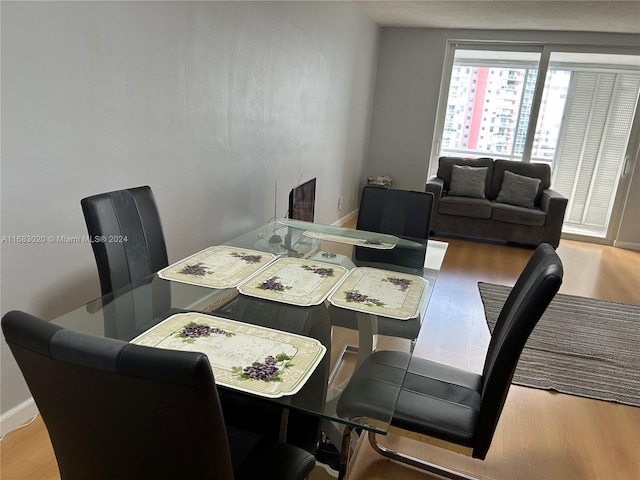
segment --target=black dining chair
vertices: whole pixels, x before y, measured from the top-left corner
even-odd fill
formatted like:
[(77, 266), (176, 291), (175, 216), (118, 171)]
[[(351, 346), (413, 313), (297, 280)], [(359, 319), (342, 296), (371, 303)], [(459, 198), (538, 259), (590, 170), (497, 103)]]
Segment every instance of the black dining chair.
[(408, 247), (399, 245), (389, 250), (384, 250), (358, 246), (354, 247), (354, 264), (359, 265), (365, 263), (388, 264), (415, 269), (423, 269), (430, 227), (433, 200), (433, 193), (405, 190), (368, 185), (363, 188), (361, 197), (356, 229), (373, 232), (393, 235), (403, 239), (407, 239), (419, 244), (419, 246)]
[[(433, 194), (425, 192), (412, 191), (367, 185), (363, 188), (356, 229), (393, 235), (403, 239), (411, 240), (414, 244), (410, 246), (398, 245), (389, 250), (355, 246), (352, 261), (357, 266), (370, 266), (378, 268), (395, 270), (418, 275), (422, 275), (425, 262), (433, 200)], [(413, 343), (418, 335), (423, 318), (419, 317), (403, 321), (378, 317), (377, 334), (407, 339)], [(334, 326), (358, 330), (358, 319), (355, 312), (330, 305), (329, 309), (331, 321)], [(345, 349), (352, 353), (367, 354), (359, 351), (359, 347), (349, 345)]]
[(106, 295), (121, 288), (141, 280), (169, 265), (162, 225), (153, 193), (149, 185), (93, 195), (82, 199), (81, 204), (89, 236), (93, 239), (92, 246), (98, 270), (102, 295)]
[(204, 353), (169, 350), (130, 344), (122, 341), (71, 331), (20, 311), (11, 311), (2, 318), (2, 329), (8, 344), (22, 372), (47, 428), (63, 480), (108, 479), (156, 480), (161, 478), (238, 480), (245, 479), (301, 480), (309, 475), (315, 464), (314, 457), (300, 448), (267, 439), (256, 434), (226, 426), (209, 360)]
[(129, 340), (143, 332), (165, 315), (171, 307), (171, 290), (168, 282), (153, 282), (150, 276), (168, 265), (168, 258), (161, 221), (153, 192), (148, 185), (93, 195), (82, 199), (81, 204), (97, 267), (103, 301), (105, 335), (114, 338)]
[[(367, 185), (363, 187), (356, 226), (357, 230), (393, 235), (404, 240), (409, 240), (413, 243), (409, 247), (400, 243), (391, 250), (354, 246), (352, 260), (356, 266), (367, 266), (422, 275), (425, 262), (433, 200), (433, 193), (414, 191)], [(420, 314), (417, 318), (400, 321), (378, 316), (373, 334), (408, 339), (412, 347), (419, 333), (423, 318)], [(359, 330), (360, 326), (358, 317), (364, 314), (330, 305), (328, 309), (332, 325), (353, 330)], [(359, 345), (346, 345), (336, 361), (329, 378), (330, 383), (340, 369), (345, 353), (357, 354), (357, 365), (370, 354), (374, 344), (374, 338), (367, 339), (367, 346), (363, 345), (362, 338)], [(332, 447), (333, 456), (338, 456), (337, 448)]]
[[(152, 281), (150, 276), (168, 265), (168, 258), (161, 221), (152, 190), (148, 185), (94, 195), (80, 200), (89, 235), (93, 238), (106, 237), (106, 241), (92, 242), (103, 296), (107, 295), (103, 308), (106, 336), (129, 340), (142, 333), (152, 325), (175, 312), (171, 308), (170, 282)], [(302, 424), (311, 423), (315, 426), (316, 420), (294, 412), (286, 433), (282, 434), (283, 424), (287, 418), (287, 411), (281, 406), (239, 393), (221, 389), (220, 398), (229, 425), (238, 425), (271, 438), (290, 437), (297, 445), (313, 453), (317, 444), (316, 428), (301, 428)], [(247, 320), (236, 315), (225, 315), (240, 321)]]
[[(375, 351), (355, 373), (337, 405), (338, 415), (348, 418), (380, 418), (382, 412), (394, 411), (390, 431), (416, 438), (481, 459), (486, 457), (507, 396), (519, 357), (531, 332), (559, 289), (563, 278), (562, 262), (550, 244), (541, 244), (535, 251), (515, 284), (500, 313), (487, 352), (482, 374), (477, 374), (421, 358), (411, 358), (409, 353), (390, 351)], [(382, 455), (451, 479), (465, 479), (470, 477), (385, 448), (378, 443), (374, 434), (369, 434), (370, 444)], [(393, 410), (399, 384), (401, 392)], [(409, 367), (405, 374), (405, 367), (410, 360)]]

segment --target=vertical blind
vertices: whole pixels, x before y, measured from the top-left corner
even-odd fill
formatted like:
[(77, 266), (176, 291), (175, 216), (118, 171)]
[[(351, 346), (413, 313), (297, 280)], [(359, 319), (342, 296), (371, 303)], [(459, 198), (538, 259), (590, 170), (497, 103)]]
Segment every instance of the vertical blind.
[(581, 71), (573, 71), (565, 111), (565, 117), (554, 164), (554, 188), (569, 198), (565, 223), (595, 227), (605, 233), (612, 210), (612, 200), (615, 194), (622, 167), (640, 86), (640, 75), (632, 73), (616, 73)]

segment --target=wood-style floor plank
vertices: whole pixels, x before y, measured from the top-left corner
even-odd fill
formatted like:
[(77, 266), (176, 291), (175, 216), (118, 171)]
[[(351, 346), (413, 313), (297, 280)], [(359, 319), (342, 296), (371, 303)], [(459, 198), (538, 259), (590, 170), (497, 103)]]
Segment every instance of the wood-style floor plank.
[(59, 480), (60, 478), (55, 458), (49, 437), (41, 417), (37, 416), (31, 424), (15, 430), (4, 437), (0, 445), (0, 478), (8, 480)]

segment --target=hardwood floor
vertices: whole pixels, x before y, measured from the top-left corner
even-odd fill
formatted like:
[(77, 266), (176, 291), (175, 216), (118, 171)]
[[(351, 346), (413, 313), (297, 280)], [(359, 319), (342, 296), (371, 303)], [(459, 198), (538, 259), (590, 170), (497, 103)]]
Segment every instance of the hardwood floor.
[[(380, 438), (383, 444), (411, 455), (484, 479), (505, 480), (509, 479), (554, 480), (558, 479), (629, 480), (640, 479), (640, 408), (515, 386), (510, 392), (487, 459), (480, 461), (393, 435)], [(532, 253), (531, 249), (453, 239), (442, 239), (450, 244), (415, 351), (417, 355), (476, 371), (481, 369), (489, 336), (477, 287), (478, 281), (512, 285)], [(564, 264), (565, 275), (561, 293), (583, 296), (640, 305), (640, 253), (604, 246), (563, 240), (558, 250)], [(32, 424), (8, 434), (0, 444), (0, 478), (7, 480), (42, 480), (59, 478), (54, 455), (43, 422), (38, 417)], [(366, 442), (362, 442), (350, 468), (348, 480), (423, 480), (435, 477), (377, 456)]]

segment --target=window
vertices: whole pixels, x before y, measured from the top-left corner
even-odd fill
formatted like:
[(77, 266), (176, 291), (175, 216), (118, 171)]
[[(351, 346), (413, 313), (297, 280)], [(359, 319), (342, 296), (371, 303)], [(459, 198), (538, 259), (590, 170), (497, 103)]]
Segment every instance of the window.
[[(523, 136), (526, 130), (537, 69), (540, 57), (540, 52), (456, 49), (453, 64), (448, 99), (449, 119), (454, 121), (469, 111), (464, 128), (471, 133), (461, 142), (451, 138), (442, 142), (442, 153), (449, 155), (487, 155), (498, 154), (521, 160), (523, 151)], [(497, 134), (481, 137), (478, 133), (495, 123), (503, 126)], [(475, 83), (476, 89), (470, 88)]]
[(527, 162), (546, 162), (552, 167), (552, 187), (564, 194), (569, 200), (563, 231), (602, 237), (607, 236), (620, 175), (623, 168), (640, 89), (640, 57), (638, 49), (623, 52), (562, 46), (495, 44), (488, 48), (486, 44), (450, 44), (451, 58), (444, 74), (451, 73), (450, 81), (440, 102), (446, 101), (447, 122), (459, 124), (466, 135), (442, 137), (438, 132), (443, 122), (439, 115), (434, 140), (434, 169), (438, 156), (489, 156)]

